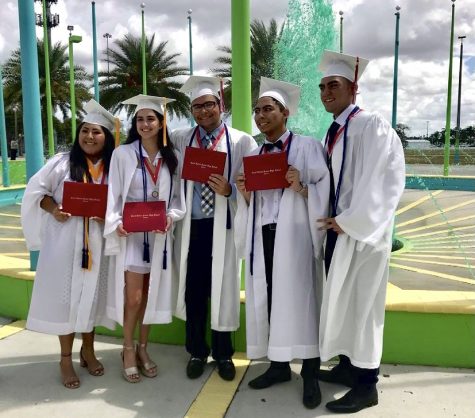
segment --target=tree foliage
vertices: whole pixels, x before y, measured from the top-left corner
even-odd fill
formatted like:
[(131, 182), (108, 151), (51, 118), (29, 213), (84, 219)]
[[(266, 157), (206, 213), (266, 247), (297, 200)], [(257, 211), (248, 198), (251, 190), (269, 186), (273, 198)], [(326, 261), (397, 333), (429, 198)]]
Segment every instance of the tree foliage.
[[(283, 27), (279, 28), (275, 19), (272, 19), (267, 27), (264, 22), (256, 19), (251, 22), (251, 31), (250, 35), (251, 47), (251, 91), (253, 104), (257, 100), (261, 76), (272, 78), (274, 77), (274, 58), (275, 48), (282, 34)], [(211, 69), (214, 75), (228, 80), (225, 89), (225, 100), (227, 108), (231, 110), (232, 68), (232, 49), (228, 46), (220, 46), (216, 49), (225, 54), (215, 59), (215, 63), (220, 65)]]
[[(125, 107), (121, 102), (143, 92), (142, 73), (142, 59), (141, 38), (129, 34), (120, 39), (115, 41), (108, 54), (104, 51), (104, 60), (109, 63), (110, 72), (105, 71), (98, 73), (102, 78), (100, 83), (101, 99), (101, 104), (115, 113)], [(189, 117), (189, 100), (187, 95), (179, 91), (182, 84), (175, 80), (175, 77), (188, 74), (188, 69), (177, 65), (176, 59), (180, 54), (166, 54), (167, 42), (162, 42), (155, 46), (155, 35), (150, 38), (146, 38), (146, 62), (147, 84), (147, 94), (175, 99), (176, 101), (167, 106), (168, 111), (174, 116), (183, 117)], [(133, 110), (130, 106), (128, 112), (129, 117)]]

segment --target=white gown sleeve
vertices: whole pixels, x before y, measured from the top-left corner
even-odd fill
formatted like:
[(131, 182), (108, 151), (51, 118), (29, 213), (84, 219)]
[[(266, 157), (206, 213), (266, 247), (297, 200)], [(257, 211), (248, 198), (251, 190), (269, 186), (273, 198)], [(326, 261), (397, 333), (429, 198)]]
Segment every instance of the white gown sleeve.
[(320, 141), (315, 139), (308, 151), (307, 166), (303, 174), (301, 181), (307, 185), (308, 189), (308, 208), (309, 220), (314, 250), (314, 254), (317, 259), (323, 259), (323, 243), (326, 235), (326, 231), (320, 231), (317, 220), (328, 216), (328, 212), (330, 185), (330, 175), (326, 164), (323, 147)]
[(373, 246), (377, 245), (392, 222), (396, 208), (405, 186), (405, 168), (404, 155), (400, 139), (387, 121), (375, 112), (367, 123), (361, 136), (355, 162), (356, 168), (350, 207), (336, 217), (337, 224), (350, 236), (354, 239)]
[(113, 152), (110, 164), (108, 180), (108, 195), (106, 215), (104, 228), (105, 248), (105, 255), (117, 255), (120, 251), (120, 241), (116, 231), (117, 227), (122, 223), (122, 215), (123, 201), (124, 197), (122, 196), (123, 180), (124, 176), (120, 166), (120, 147)]
[(167, 215), (171, 217), (174, 222), (178, 221), (184, 218), (186, 210), (186, 207), (184, 191), (184, 182), (181, 178), (182, 166), (183, 158), (182, 160), (182, 155), (179, 151), (175, 151), (178, 160), (178, 164), (174, 175), (173, 176), (173, 191), (171, 200), (167, 211)]
[(41, 209), (40, 204), (44, 196), (53, 196), (56, 189), (64, 180), (69, 169), (69, 153), (65, 154), (58, 154), (51, 158), (29, 181), (26, 187), (21, 207), (21, 223), (28, 250), (33, 251), (40, 249), (42, 240), (42, 230), (45, 218), (48, 214), (45, 210)]

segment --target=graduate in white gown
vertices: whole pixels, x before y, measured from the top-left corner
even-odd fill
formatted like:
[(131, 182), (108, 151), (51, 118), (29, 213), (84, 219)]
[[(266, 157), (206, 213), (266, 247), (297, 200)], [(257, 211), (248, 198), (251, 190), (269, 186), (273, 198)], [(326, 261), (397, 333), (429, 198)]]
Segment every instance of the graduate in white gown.
[(114, 138), (111, 132), (114, 128), (115, 118), (92, 99), (84, 108), (87, 113), (82, 123), (78, 126), (74, 143), (70, 152), (58, 154), (50, 159), (28, 182), (22, 203), (21, 212), (22, 226), (28, 249), (40, 251), (27, 323), (27, 329), (49, 334), (58, 335), (61, 348), (61, 360), (60, 364), (63, 386), (71, 389), (80, 387), (80, 381), (73, 368), (71, 355), (75, 332), (81, 332), (83, 342), (80, 352), (80, 363), (93, 377), (104, 374), (104, 367), (97, 359), (94, 352), (94, 325), (111, 326), (112, 322), (106, 319), (105, 311), (107, 278), (107, 258), (103, 254), (103, 220), (95, 218), (84, 218), (70, 215), (61, 209), (64, 181), (107, 183), (111, 156), (114, 149)]
[(321, 396), (316, 377), (320, 364), (318, 338), (319, 301), (321, 294), (323, 247), (324, 233), (318, 231), (315, 222), (316, 217), (326, 214), (328, 202), (329, 184), (329, 174), (326, 166), (321, 142), (313, 138), (292, 133), (286, 127), (288, 117), (297, 112), (300, 89), (292, 84), (262, 77), (258, 102), (254, 108), (256, 125), (266, 137), (265, 144), (254, 151), (253, 155), (285, 151), (289, 168), (285, 176), (290, 186), (285, 189), (264, 190), (250, 193), (245, 190), (245, 174), (238, 175), (237, 184), (240, 191), (236, 221), (236, 243), (246, 262), (246, 321), (247, 355), (251, 360), (267, 356), (272, 362), (265, 373), (249, 382), (249, 386), (254, 389), (264, 389), (276, 383), (290, 381), (291, 375), (289, 362), (295, 359), (303, 359), (301, 374), (303, 378), (303, 404), (310, 409), (316, 408), (321, 402)]
[[(240, 271), (234, 243), (234, 217), (236, 206), (236, 190), (233, 183), (244, 155), (256, 146), (255, 141), (250, 135), (232, 128), (222, 121), (222, 103), (220, 95), (220, 79), (215, 77), (191, 76), (182, 87), (182, 91), (191, 94), (191, 111), (197, 127), (173, 131), (172, 138), (184, 157), (186, 147), (202, 148), (226, 153), (226, 160), (223, 174), (212, 174), (206, 184), (192, 181), (186, 181), (186, 217), (177, 225), (175, 247), (175, 267), (178, 280), (177, 317), (186, 321), (186, 349), (190, 356), (187, 367), (187, 376), (192, 379), (197, 378), (202, 375), (209, 353), (217, 361), (219, 375), (226, 380), (232, 380), (235, 375), (235, 368), (231, 358), (234, 353), (231, 332), (239, 328), (240, 296)], [(211, 350), (206, 341), (206, 333), (208, 321), (208, 305), (211, 299)]]
[[(175, 305), (172, 295), (172, 276), (171, 271), (173, 223), (184, 216), (184, 199), (180, 178), (179, 159), (166, 129), (166, 104), (174, 100), (154, 96), (138, 95), (122, 103), (135, 106), (132, 124), (125, 144), (120, 146), (114, 151), (111, 162), (108, 202), (104, 234), (106, 241), (105, 253), (111, 256), (107, 304), (107, 315), (123, 327), (124, 338), (122, 355), (123, 367), (123, 376), (130, 384), (141, 381), (139, 371), (145, 376), (151, 378), (157, 376), (158, 369), (156, 363), (151, 360), (146, 350), (150, 324), (171, 323)], [(122, 217), (125, 203), (130, 202), (157, 201), (165, 201), (167, 222), (165, 230), (129, 233), (124, 229)], [(137, 325), (139, 329), (138, 345), (134, 348), (134, 332)]]
[(345, 396), (326, 405), (333, 412), (351, 413), (376, 404), (378, 397), (376, 386), (382, 352), (386, 292), (388, 277), (394, 215), (405, 184), (405, 167), (403, 150), (400, 139), (390, 125), (380, 114), (361, 109), (354, 104), (357, 88), (357, 82), (369, 61), (363, 59), (329, 51), (325, 51), (320, 67), (324, 75), (320, 83), (321, 100), (327, 112), (333, 113), (334, 121), (328, 132), (325, 143), (328, 164), (331, 175), (331, 185), (329, 215), (319, 221), (320, 228), (327, 231), (325, 260), (327, 275), (324, 285), (320, 327), (320, 351), (322, 360), (328, 360), (340, 354), (340, 363), (330, 371), (322, 370), (319, 378), (324, 381), (343, 384), (352, 388)]

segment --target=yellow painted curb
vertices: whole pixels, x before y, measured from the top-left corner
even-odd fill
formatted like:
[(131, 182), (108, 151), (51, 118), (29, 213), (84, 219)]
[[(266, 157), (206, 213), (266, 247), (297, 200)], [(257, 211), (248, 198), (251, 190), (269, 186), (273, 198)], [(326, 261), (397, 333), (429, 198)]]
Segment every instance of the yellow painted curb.
[(225, 381), (219, 377), (217, 370), (214, 370), (187, 412), (184, 418), (221, 418), (225, 416), (226, 412), (230, 405), (249, 365), (251, 361), (246, 358), (244, 353), (238, 353), (232, 358), (236, 368), (236, 376), (233, 381)]
[(19, 332), (24, 330), (26, 325), (26, 321), (24, 320), (19, 320), (7, 325), (0, 327), (0, 340), (6, 338)]
[(437, 190), (405, 206), (401, 208), (396, 211), (396, 216), (401, 214), (431, 199), (431, 198), (440, 194), (444, 191), (442, 190)]

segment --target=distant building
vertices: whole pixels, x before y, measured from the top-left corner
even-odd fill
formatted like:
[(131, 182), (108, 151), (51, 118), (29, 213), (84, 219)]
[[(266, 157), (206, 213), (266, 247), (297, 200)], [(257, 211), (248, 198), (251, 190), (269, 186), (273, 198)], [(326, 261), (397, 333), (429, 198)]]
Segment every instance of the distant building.
[(407, 139), (407, 145), (406, 149), (423, 149), (430, 148), (432, 147), (430, 142), (426, 139)]

